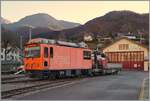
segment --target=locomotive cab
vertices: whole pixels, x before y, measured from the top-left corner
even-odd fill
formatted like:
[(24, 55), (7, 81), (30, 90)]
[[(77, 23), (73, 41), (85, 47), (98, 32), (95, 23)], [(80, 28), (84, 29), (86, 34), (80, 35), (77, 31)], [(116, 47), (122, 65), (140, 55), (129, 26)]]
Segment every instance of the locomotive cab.
[(25, 58), (24, 58), (26, 69), (30, 69), (34, 70), (35, 67), (36, 71), (38, 69), (40, 70), (44, 68), (46, 69), (46, 67), (50, 66), (50, 60), (48, 60), (53, 58), (53, 47), (51, 46), (52, 47), (48, 47), (48, 46), (44, 44), (40, 44), (36, 45), (32, 44), (33, 45), (27, 45), (25, 48), (25, 52), (24, 50), (25, 54)]
[(44, 44), (37, 44), (31, 43), (33, 44), (27, 44), (24, 50), (25, 55), (24, 59), (25, 69), (27, 73), (27, 75), (28, 73), (30, 77), (35, 77), (33, 76), (37, 77), (39, 76), (40, 78), (43, 74), (41, 73), (48, 73), (48, 72), (50, 65), (51, 60), (52, 62), (53, 56), (53, 47), (51, 46), (49, 47), (48, 45)]
[(38, 68), (40, 71), (41, 67), (41, 64), (42, 66), (41, 61), (41, 48), (39, 44), (33, 44), (31, 45), (27, 45), (24, 50), (25, 55), (24, 60), (25, 68), (27, 71), (33, 69), (31, 70), (36, 69)]

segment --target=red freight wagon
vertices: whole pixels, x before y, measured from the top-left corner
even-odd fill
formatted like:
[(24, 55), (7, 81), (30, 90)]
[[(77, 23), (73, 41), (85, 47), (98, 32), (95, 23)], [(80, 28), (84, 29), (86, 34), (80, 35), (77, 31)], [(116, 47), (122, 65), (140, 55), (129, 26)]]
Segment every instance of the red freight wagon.
[(31, 75), (41, 75), (39, 74), (45, 75), (45, 74), (49, 76), (56, 76), (65, 75), (63, 76), (70, 75), (85, 74), (91, 70), (92, 68), (91, 50), (80, 45), (75, 43), (66, 42), (62, 41), (58, 41), (40, 38), (36, 38), (38, 39), (33, 39), (28, 42), (25, 46), (25, 56), (24, 61), (25, 67), (25, 71)]

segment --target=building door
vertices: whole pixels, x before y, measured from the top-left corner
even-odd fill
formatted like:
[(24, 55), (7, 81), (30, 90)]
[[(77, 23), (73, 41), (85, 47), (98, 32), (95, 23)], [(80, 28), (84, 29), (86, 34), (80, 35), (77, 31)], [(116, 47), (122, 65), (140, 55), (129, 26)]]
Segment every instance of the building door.
[(110, 63), (122, 63), (123, 67), (123, 69), (128, 70), (144, 70), (144, 52), (142, 51), (132, 51), (128, 52), (106, 52), (106, 54), (108, 58)]
[(142, 51), (138, 51), (134, 52), (130, 52), (130, 59), (131, 57), (130, 62), (130, 69), (143, 70), (144, 70), (144, 52)]

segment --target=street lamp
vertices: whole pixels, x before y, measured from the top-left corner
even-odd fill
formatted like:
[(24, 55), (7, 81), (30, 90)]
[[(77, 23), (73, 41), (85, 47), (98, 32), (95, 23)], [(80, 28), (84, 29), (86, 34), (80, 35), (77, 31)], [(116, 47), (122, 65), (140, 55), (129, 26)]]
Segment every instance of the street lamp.
[(32, 30), (34, 27), (30, 25), (29, 27), (28, 25), (29, 29), (29, 40), (33, 39), (32, 38)]
[(20, 35), (20, 48), (22, 51), (22, 35)]
[(29, 40), (33, 39), (32, 38), (32, 30), (33, 29), (29, 28)]
[(32, 38), (32, 29), (35, 27), (30, 25), (26, 25), (24, 26), (29, 28), (29, 40), (33, 39)]

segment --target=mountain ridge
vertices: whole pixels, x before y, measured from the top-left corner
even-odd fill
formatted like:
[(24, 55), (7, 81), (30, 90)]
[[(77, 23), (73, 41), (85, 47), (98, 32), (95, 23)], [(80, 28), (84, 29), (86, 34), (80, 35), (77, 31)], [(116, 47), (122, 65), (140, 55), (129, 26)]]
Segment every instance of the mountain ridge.
[[(16, 22), (9, 24), (4, 24), (3, 27), (10, 30), (14, 30), (15, 28), (15, 30), (21, 27), (28, 26), (39, 27), (43, 27), (48, 28), (55, 31), (55, 30), (59, 30), (71, 28), (81, 25), (78, 23), (76, 23), (67, 21), (63, 21), (63, 23), (62, 22), (61, 20), (58, 20), (51, 16), (45, 13), (36, 13), (38, 14), (29, 15), (21, 19)], [(64, 26), (63, 24), (64, 22), (65, 24)]]
[[(88, 21), (83, 25), (78, 26), (73, 28), (60, 30), (53, 31), (53, 30), (41, 28), (42, 27), (35, 29), (37, 28), (33, 28), (32, 38), (39, 38), (39, 37), (43, 38), (47, 38), (59, 40), (64, 40), (68, 41), (77, 42), (83, 41), (83, 38), (85, 34), (93, 33), (92, 34), (95, 39), (97, 36), (104, 37), (117, 37), (117, 34), (120, 33), (123, 35), (126, 33), (131, 32), (133, 36), (134, 35), (137, 35), (139, 31), (143, 33), (144, 33), (143, 36), (146, 40), (148, 45), (149, 35), (149, 13), (143, 14), (136, 13), (131, 11), (113, 11), (105, 14), (104, 16), (100, 16)], [(15, 32), (18, 33), (19, 33), (25, 37), (24, 42), (25, 43), (27, 42), (28, 38), (29, 29), (25, 30), (21, 29), (21, 30)], [(13, 39), (16, 40), (18, 39)]]
[(1, 24), (8, 24), (12, 22), (2, 17), (0, 18), (1, 20)]

